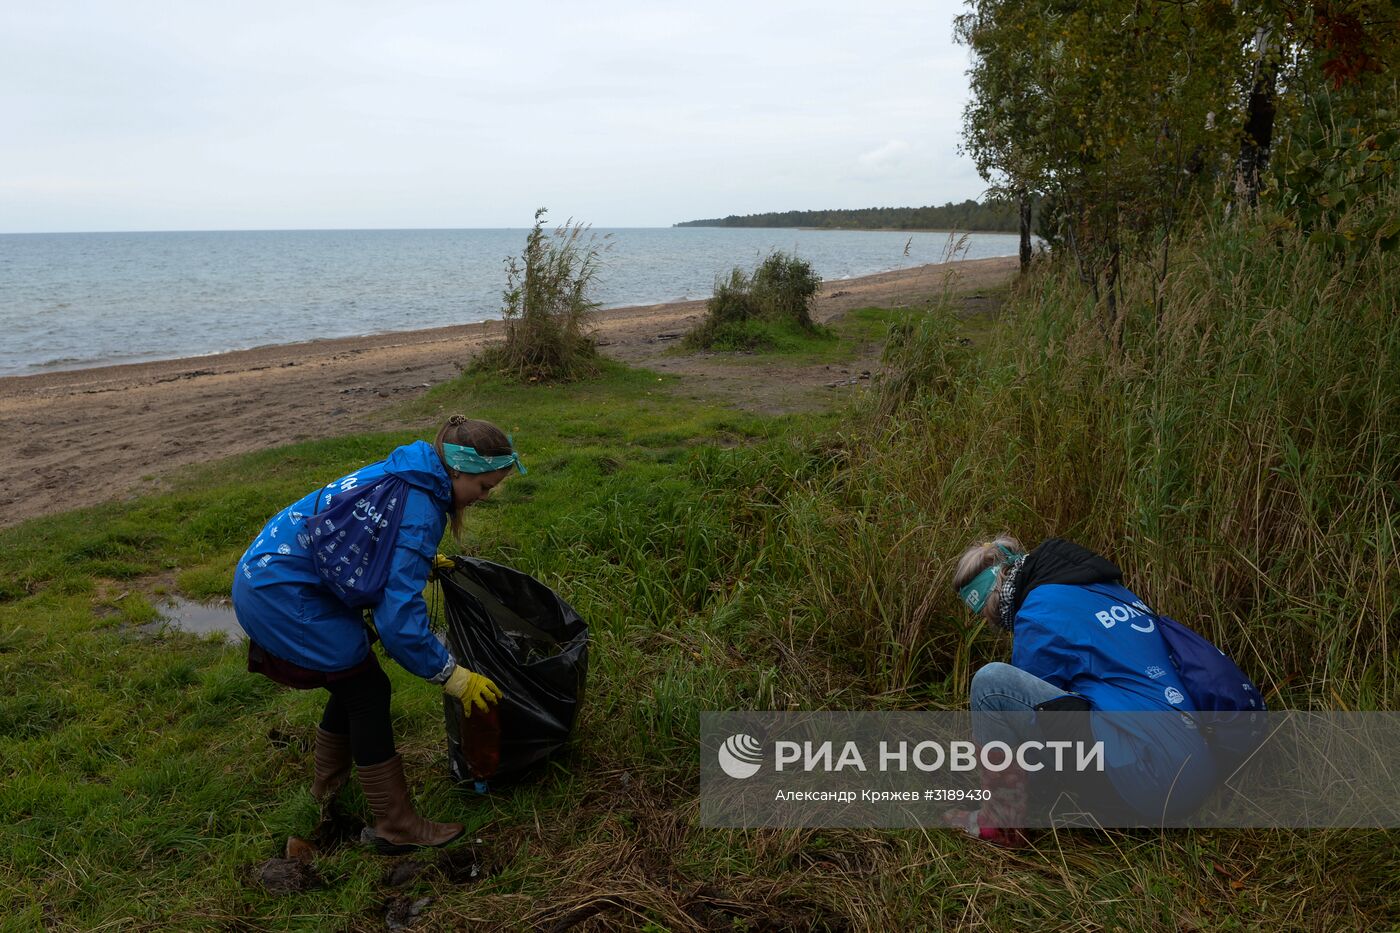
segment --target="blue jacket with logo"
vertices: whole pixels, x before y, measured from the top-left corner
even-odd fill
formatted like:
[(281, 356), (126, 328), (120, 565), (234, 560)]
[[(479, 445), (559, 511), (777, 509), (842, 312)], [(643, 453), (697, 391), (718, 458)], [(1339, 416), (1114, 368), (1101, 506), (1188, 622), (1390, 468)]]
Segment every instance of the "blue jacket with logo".
[(1116, 580), (1090, 583), (1043, 583), (1029, 589), (1015, 614), (1012, 664), (1056, 686), (1087, 699), (1095, 711), (1120, 713), (1138, 711), (1158, 715), (1092, 717), (1095, 738), (1104, 742), (1106, 774), (1124, 801), (1148, 818), (1167, 813), (1193, 811), (1215, 786), (1215, 765), (1208, 745), (1191, 718), (1192, 702), (1177, 674), (1149, 607)]
[(330, 672), (351, 668), (366, 658), (370, 643), (360, 610), (347, 607), (324, 585), (313, 566), (304, 519), (332, 504), (336, 498), (391, 473), (410, 484), (382, 598), (372, 607), (375, 625), (386, 652), (408, 671), (435, 682), (445, 682), (456, 662), (430, 628), (422, 594), (452, 505), (451, 481), (434, 447), (419, 441), (396, 449), (386, 459), (364, 467), (298, 500), (270, 519), (239, 561), (232, 592), (236, 616), (249, 637), (271, 654), (311, 670)]

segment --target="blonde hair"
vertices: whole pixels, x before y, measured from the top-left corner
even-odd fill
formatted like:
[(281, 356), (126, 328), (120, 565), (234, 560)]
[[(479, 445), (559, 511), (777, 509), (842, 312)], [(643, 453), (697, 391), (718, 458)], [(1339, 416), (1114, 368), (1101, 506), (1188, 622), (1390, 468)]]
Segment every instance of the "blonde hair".
[[(493, 424), (483, 420), (467, 418), (461, 415), (452, 415), (442, 426), (437, 433), (433, 446), (451, 476), (452, 468), (448, 466), (443, 447), (444, 443), (471, 447), (483, 456), (503, 456), (513, 452), (506, 434)], [(451, 532), (454, 539), (460, 539), (464, 507), (451, 510), (450, 520)]]
[[(965, 550), (959, 559), (953, 578), (954, 591), (960, 590), (987, 568), (1005, 560), (1001, 547), (1019, 553), (1024, 553), (1025, 549), (1019, 540), (1010, 534), (1002, 534), (992, 539), (976, 543)], [(998, 617), (1000, 594), (1000, 585), (993, 588), (980, 612), (986, 620), (995, 623)]]

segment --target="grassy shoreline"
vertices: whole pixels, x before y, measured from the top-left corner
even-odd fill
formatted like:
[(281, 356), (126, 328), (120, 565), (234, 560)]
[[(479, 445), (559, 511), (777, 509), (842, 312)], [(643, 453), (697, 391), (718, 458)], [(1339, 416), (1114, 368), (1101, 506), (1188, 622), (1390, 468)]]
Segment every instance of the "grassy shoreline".
[[(467, 822), (482, 877), (465, 877), (460, 862), (437, 863), (399, 888), (384, 877), (392, 863), (351, 845), (324, 852), (317, 864), (326, 886), (277, 898), (262, 891), (248, 873), (313, 824), (308, 747), (322, 698), (278, 689), (245, 671), (239, 647), (178, 633), (142, 634), (155, 611), (144, 592), (163, 585), (195, 599), (225, 593), (234, 561), (264, 518), (302, 492), (411, 438), (401, 431), (311, 441), (184, 470), (166, 493), (0, 529), (0, 779), (0, 924), (5, 929), (379, 929), (402, 898), (430, 897), (420, 928), (704, 930), (919, 929), (939, 926), (1163, 929), (1376, 927), (1400, 919), (1392, 832), (1045, 832), (1024, 852), (1001, 852), (948, 831), (709, 831), (696, 828), (698, 711), (709, 709), (913, 709), (963, 706), (970, 669), (1005, 649), (958, 625), (943, 566), (976, 526), (1026, 515), (967, 496), (976, 461), (1021, 463), (968, 438), (957, 413), (989, 386), (998, 405), (1033, 403), (1004, 390), (1007, 341), (1024, 343), (1026, 313), (1004, 325), (921, 309), (872, 311), (853, 317), (840, 347), (892, 324), (902, 336), (901, 368), (919, 375), (897, 417), (879, 416), (875, 396), (820, 414), (763, 418), (685, 396), (676, 378), (611, 364), (600, 377), (572, 386), (523, 388), (465, 375), (402, 407), (399, 416), (428, 426), (456, 409), (483, 413), (516, 434), (532, 468), (471, 514), (461, 550), (508, 563), (541, 577), (579, 608), (595, 633), (590, 687), (575, 751), (534, 784), (484, 799), (454, 789), (445, 776), (439, 691), (393, 666), (395, 728), (424, 812)], [(988, 409), (1036, 439), (1072, 429), (1034, 422), (1034, 409)], [(826, 345), (790, 351), (827, 358), (838, 350)], [(1082, 505), (1080, 486), (1063, 508)]]

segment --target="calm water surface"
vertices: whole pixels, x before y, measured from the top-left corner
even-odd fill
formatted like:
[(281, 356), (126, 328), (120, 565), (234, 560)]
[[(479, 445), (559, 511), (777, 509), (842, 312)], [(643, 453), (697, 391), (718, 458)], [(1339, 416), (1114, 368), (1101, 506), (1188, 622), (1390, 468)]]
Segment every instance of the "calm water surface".
[[(255, 346), (466, 323), (499, 317), (505, 258), (522, 250), (527, 231), (516, 229), (273, 231), (43, 234), (0, 235), (0, 375), (199, 355)], [(786, 229), (646, 228), (595, 231), (610, 244), (595, 295), (606, 308), (708, 296), (716, 278), (736, 266), (750, 268), (775, 248), (793, 252), (811, 262), (824, 279), (834, 280), (941, 261), (948, 246), (948, 234), (869, 231), (810, 231)], [(960, 257), (972, 259), (1016, 254), (1015, 234), (971, 234)]]

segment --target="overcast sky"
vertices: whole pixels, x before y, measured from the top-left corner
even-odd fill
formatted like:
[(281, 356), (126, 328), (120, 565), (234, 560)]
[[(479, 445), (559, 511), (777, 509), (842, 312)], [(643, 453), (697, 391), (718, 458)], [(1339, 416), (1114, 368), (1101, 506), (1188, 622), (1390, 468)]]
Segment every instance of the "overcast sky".
[(632, 2), (260, 2), (14, 2), (0, 8), (0, 231), (528, 226), (537, 206), (547, 206), (554, 221), (572, 216), (600, 227), (665, 225), (689, 219), (776, 210), (923, 205), (980, 196), (984, 185), (957, 148), (966, 84), (967, 52), (951, 42), (952, 21), (962, 4), (940, 0)]

